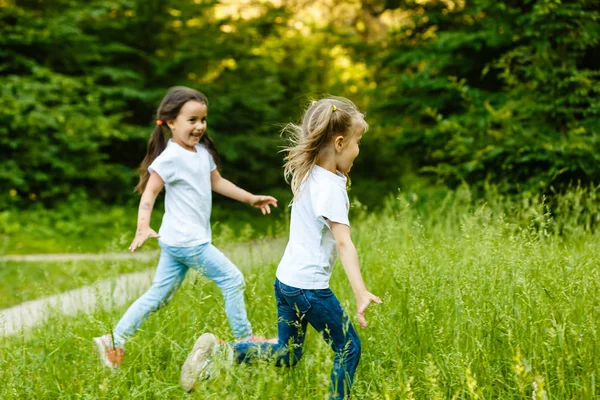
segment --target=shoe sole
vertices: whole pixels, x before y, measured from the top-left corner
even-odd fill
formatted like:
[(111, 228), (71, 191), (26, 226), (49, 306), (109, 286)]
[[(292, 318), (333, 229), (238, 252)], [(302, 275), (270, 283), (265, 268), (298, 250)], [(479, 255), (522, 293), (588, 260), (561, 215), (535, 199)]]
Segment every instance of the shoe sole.
[(193, 391), (194, 387), (199, 380), (203, 371), (206, 369), (208, 358), (214, 354), (214, 351), (217, 344), (217, 339), (213, 334), (205, 333), (198, 338), (192, 350), (189, 354), (181, 369), (180, 383), (183, 389), (187, 392)]
[(102, 342), (102, 338), (98, 337), (97, 337), (93, 339), (94, 348), (96, 351), (103, 366), (113, 369), (117, 369), (118, 367), (111, 363), (106, 355), (106, 348)]

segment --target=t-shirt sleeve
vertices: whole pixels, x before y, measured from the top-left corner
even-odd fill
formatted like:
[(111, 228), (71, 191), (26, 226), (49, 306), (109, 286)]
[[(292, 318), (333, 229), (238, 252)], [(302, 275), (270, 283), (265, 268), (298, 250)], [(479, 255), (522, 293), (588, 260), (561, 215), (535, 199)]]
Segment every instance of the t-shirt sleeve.
[(332, 186), (322, 187), (313, 187), (312, 198), (314, 211), (317, 217), (329, 227), (330, 227), (329, 221), (331, 221), (349, 226), (350, 226), (348, 215), (349, 208), (347, 192), (343, 188)]
[(216, 168), (216, 164), (212, 155), (209, 151), (208, 154), (210, 170), (211, 172), (215, 170)]
[(175, 165), (172, 159), (168, 157), (163, 153), (154, 160), (148, 168), (149, 173), (155, 172), (159, 175), (165, 184), (171, 183), (175, 175)]

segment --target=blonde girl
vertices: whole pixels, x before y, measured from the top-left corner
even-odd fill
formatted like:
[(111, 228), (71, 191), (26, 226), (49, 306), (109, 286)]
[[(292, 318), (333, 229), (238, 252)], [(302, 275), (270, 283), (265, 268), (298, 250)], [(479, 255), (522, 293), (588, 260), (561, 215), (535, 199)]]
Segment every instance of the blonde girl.
[(302, 355), (305, 335), (308, 324), (321, 333), (336, 355), (331, 372), (330, 399), (343, 399), (349, 397), (355, 373), (361, 354), (361, 343), (353, 325), (329, 286), (332, 269), (339, 254), (346, 274), (355, 295), (358, 321), (363, 327), (367, 327), (365, 312), (371, 302), (381, 303), (380, 299), (367, 290), (361, 274), (357, 252), (350, 235), (349, 202), (347, 193), (348, 175), (359, 152), (359, 144), (368, 126), (363, 116), (352, 102), (343, 98), (332, 97), (320, 100), (309, 106), (300, 125), (290, 124), (286, 129), (292, 139), (285, 158), (285, 176), (290, 184), (294, 195), (292, 206), (289, 242), (277, 270), (274, 288), (278, 314), (278, 343), (234, 343), (220, 346), (216, 336), (206, 333), (199, 338), (182, 369), (181, 382), (184, 389), (191, 390), (196, 382), (206, 373), (211, 357), (217, 350), (232, 349), (237, 362), (246, 362), (259, 355), (267, 355), (279, 365), (290, 366), (296, 364)]

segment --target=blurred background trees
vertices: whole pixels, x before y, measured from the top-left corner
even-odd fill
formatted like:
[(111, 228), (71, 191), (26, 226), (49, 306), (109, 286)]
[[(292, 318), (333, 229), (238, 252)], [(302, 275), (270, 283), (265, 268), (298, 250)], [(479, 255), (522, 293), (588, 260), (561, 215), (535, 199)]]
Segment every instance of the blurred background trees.
[(76, 199), (89, 199), (111, 205), (138, 201), (132, 190), (154, 119), (152, 114), (169, 86), (186, 85), (202, 90), (209, 98), (209, 128), (223, 157), (223, 175), (251, 191), (289, 193), (283, 180), (280, 129), (285, 123), (299, 119), (310, 100), (330, 93), (351, 98), (366, 112), (370, 128), (353, 172), (352, 194), (366, 204), (375, 206), (390, 193), (412, 185), (445, 184), (452, 188), (463, 182), (482, 189), (491, 182), (506, 192), (563, 190), (569, 183), (597, 183), (600, 171), (599, 124), (600, 0), (502, 0), (246, 0), (242, 1), (184, 0), (0, 0), (0, 209), (24, 209), (34, 206), (52, 207)]

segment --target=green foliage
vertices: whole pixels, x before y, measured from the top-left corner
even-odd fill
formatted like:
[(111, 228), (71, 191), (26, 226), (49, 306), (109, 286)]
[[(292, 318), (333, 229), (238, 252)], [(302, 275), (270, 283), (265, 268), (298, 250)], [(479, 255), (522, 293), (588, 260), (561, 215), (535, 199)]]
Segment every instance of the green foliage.
[(131, 179), (131, 172), (110, 162), (111, 155), (104, 150), (115, 140), (138, 136), (127, 126), (122, 126), (121, 122), (128, 114), (127, 105), (131, 98), (148, 100), (138, 90), (143, 84), (141, 76), (125, 65), (121, 67), (111, 66), (115, 54), (123, 55), (134, 52), (123, 43), (106, 42), (94, 33), (91, 28), (110, 32), (111, 14), (125, 3), (93, 1), (78, 9), (68, 1), (56, 1), (49, 5), (39, 2), (23, 2), (21, 6), (7, 5), (0, 8), (2, 24), (0, 63), (3, 72), (0, 102), (0, 151), (6, 155), (0, 163), (0, 205), (15, 204), (23, 206), (21, 202), (41, 200), (48, 205), (75, 192), (89, 191), (93, 195), (103, 195), (106, 199), (123, 198), (113, 190)]
[(0, 102), (0, 151), (7, 156), (0, 161), (0, 206), (24, 208), (40, 201), (47, 206), (55, 206), (75, 191), (110, 204), (130, 201), (139, 163), (143, 157), (153, 112), (169, 86), (181, 84), (198, 88), (208, 95), (210, 103), (209, 129), (223, 157), (224, 173), (231, 180), (253, 191), (285, 186), (280, 169), (282, 140), (278, 134), (283, 122), (299, 116), (299, 107), (307, 102), (307, 92), (321, 91), (327, 84), (310, 82), (324, 61), (313, 58), (312, 51), (317, 45), (307, 49), (301, 34), (291, 33), (286, 25), (291, 13), (285, 8), (265, 4), (256, 17), (244, 18), (234, 15), (217, 15), (217, 2), (136, 0), (76, 2), (76, 7), (69, 0), (48, 3), (24, 2), (0, 7), (2, 24), (0, 65), (3, 72)]
[(379, 100), (375, 106), (381, 122), (391, 134), (391, 144), (400, 154), (406, 154), (421, 171), (431, 172), (453, 186), (463, 181), (482, 187), (485, 181), (501, 182), (508, 191), (547, 189), (551, 186), (563, 189), (572, 181), (591, 182), (600, 172), (598, 127), (600, 122), (598, 60), (591, 55), (598, 51), (600, 43), (600, 14), (598, 1), (556, 1), (496, 2), (481, 0), (467, 3), (463, 9), (450, 9), (433, 2), (417, 7), (412, 24), (392, 34), (389, 48), (381, 61), (383, 68), (377, 73)]
[(456, 1), (368, 0), (340, 0), (335, 6), (298, 0), (222, 4), (215, 0), (13, 1), (0, 2), (0, 208), (25, 209), (39, 203), (52, 208), (74, 195), (121, 205), (136, 201), (132, 192), (156, 108), (167, 87), (180, 84), (198, 88), (209, 96), (209, 130), (223, 156), (223, 174), (233, 182), (252, 191), (288, 190), (283, 182), (280, 128), (287, 122), (299, 119), (309, 99), (330, 93), (350, 97), (366, 112), (371, 128), (353, 172), (353, 193), (368, 205), (379, 204), (388, 192), (436, 177), (453, 187), (464, 181), (483, 189), (484, 182), (502, 183), (506, 191), (564, 189), (571, 182), (591, 183), (598, 175), (599, 67), (595, 53), (600, 47), (599, 0)]

